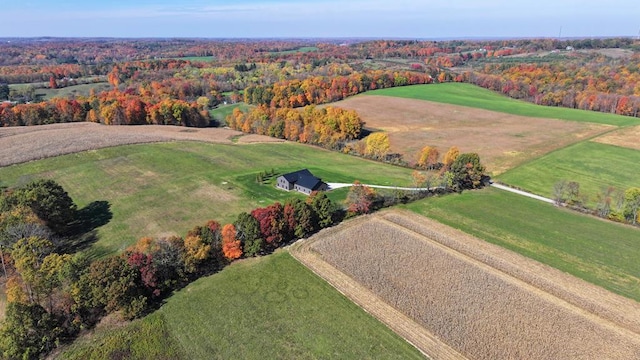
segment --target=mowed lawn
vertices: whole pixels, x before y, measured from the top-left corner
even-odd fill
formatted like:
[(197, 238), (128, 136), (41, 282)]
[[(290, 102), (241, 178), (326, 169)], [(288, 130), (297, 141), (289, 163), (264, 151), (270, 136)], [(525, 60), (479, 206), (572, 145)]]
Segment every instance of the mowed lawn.
[(580, 214), (539, 201), (496, 189), (489, 188), (479, 191), (469, 191), (461, 194), (427, 199), (407, 205), (410, 210), (471, 234), (479, 238), (509, 249), (619, 294), (640, 302), (640, 245), (640, 229)]
[[(146, 359), (144, 349), (149, 346), (149, 353), (156, 359), (410, 359), (423, 358), (419, 352), (405, 341), (338, 292), (298, 262), (285, 250), (272, 255), (241, 261), (233, 264), (217, 274), (198, 280), (176, 294), (157, 312), (124, 328), (93, 336), (94, 340), (80, 340), (63, 354), (61, 359), (108, 359), (119, 353), (133, 359)], [(146, 329), (147, 338), (136, 336), (133, 342), (135, 353), (127, 353), (132, 341), (122, 334), (135, 334), (134, 328)]]
[(513, 185), (544, 196), (553, 197), (553, 185), (561, 180), (574, 181), (580, 183), (580, 192), (587, 196), (587, 204), (593, 207), (596, 203), (596, 196), (605, 188), (612, 186), (623, 191), (630, 187), (640, 187), (640, 151), (633, 149), (589, 141), (585, 141), (559, 150), (546, 155), (499, 175), (497, 179), (507, 184)]
[[(95, 257), (121, 251), (143, 236), (184, 235), (186, 231), (211, 219), (225, 223), (232, 222), (240, 212), (269, 205), (277, 201), (283, 202), (294, 196), (305, 198), (302, 194), (277, 190), (274, 186), (275, 179), (271, 178), (264, 184), (256, 184), (257, 173), (273, 170), (282, 173), (308, 168), (316, 175), (329, 182), (352, 182), (357, 179), (363, 182), (384, 185), (410, 186), (411, 182), (411, 170), (379, 163), (295, 143), (228, 145), (193, 142), (173, 142), (155, 144), (122, 146), (68, 155), (0, 168), (0, 186), (17, 186), (37, 178), (53, 178), (64, 187), (80, 208), (94, 201), (108, 201), (114, 216), (108, 224), (99, 228), (97, 234), (99, 239), (90, 250)], [(337, 202), (345, 198), (346, 190), (329, 195)]]
[(557, 107), (540, 106), (523, 101), (510, 98), (474, 85), (462, 83), (445, 83), (441, 84), (417, 85), (383, 89), (366, 92), (365, 95), (376, 95), (391, 96), (425, 100), (471, 107), (525, 116), (548, 118), (624, 126), (640, 124), (640, 119), (612, 114), (573, 109)]

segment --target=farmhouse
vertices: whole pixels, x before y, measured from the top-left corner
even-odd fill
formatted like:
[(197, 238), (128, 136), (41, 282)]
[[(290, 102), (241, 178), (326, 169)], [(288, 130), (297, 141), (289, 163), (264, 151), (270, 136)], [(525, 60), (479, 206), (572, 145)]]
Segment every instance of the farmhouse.
[(278, 177), (276, 183), (276, 187), (289, 191), (294, 190), (308, 195), (315, 191), (324, 191), (328, 189), (328, 185), (319, 178), (315, 177), (308, 169), (303, 169), (298, 171), (285, 174)]

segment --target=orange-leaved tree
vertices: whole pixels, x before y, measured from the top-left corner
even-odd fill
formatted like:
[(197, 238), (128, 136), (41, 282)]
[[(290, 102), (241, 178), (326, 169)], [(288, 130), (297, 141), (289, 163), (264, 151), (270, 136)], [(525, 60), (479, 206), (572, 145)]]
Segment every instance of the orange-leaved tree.
[(236, 230), (234, 224), (226, 224), (222, 229), (222, 249), (224, 257), (229, 260), (233, 260), (238, 258), (242, 256), (241, 242), (236, 239)]

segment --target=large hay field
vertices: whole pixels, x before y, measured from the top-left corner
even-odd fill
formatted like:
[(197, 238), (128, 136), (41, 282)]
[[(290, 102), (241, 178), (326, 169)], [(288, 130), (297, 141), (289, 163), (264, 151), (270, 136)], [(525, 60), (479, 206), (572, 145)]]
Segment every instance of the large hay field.
[(463, 231), (476, 237), (518, 253), (626, 297), (640, 301), (640, 264), (637, 260), (640, 256), (638, 241), (640, 237), (640, 229), (634, 227), (597, 218), (554, 206), (537, 200), (493, 188), (489, 188), (479, 191), (469, 191), (458, 195), (430, 198), (406, 205), (411, 211)]
[[(307, 168), (327, 182), (352, 182), (357, 179), (365, 183), (399, 186), (411, 186), (411, 170), (388, 165), (313, 147), (292, 143), (233, 144), (229, 139), (223, 138), (226, 144), (215, 144), (198, 141), (176, 141), (160, 143), (119, 146), (71, 154), (0, 168), (0, 186), (16, 186), (37, 178), (51, 178), (60, 183), (81, 208), (95, 201), (107, 201), (114, 218), (97, 230), (98, 241), (91, 248), (96, 257), (122, 250), (143, 236), (184, 235), (186, 231), (211, 219), (226, 223), (234, 221), (240, 212), (269, 205), (277, 201), (282, 203), (292, 197), (305, 197), (300, 193), (276, 190), (274, 177), (262, 184), (255, 183), (258, 173), (272, 170), (282, 173)], [(340, 201), (346, 194), (346, 190), (330, 193), (333, 200)], [(38, 135), (47, 141), (46, 133)], [(188, 136), (199, 133), (184, 133)]]
[(618, 126), (640, 125), (640, 118), (630, 117), (607, 113), (557, 107), (541, 106), (508, 97), (474, 85), (463, 83), (444, 83), (440, 84), (406, 86), (383, 89), (367, 92), (366, 95), (380, 95), (423, 100), (471, 107), (523, 116), (536, 117), (613, 125)]
[[(640, 309), (634, 301), (618, 296), (566, 274), (428, 219), (404, 212), (392, 211), (357, 219), (320, 233), (292, 251), (295, 256), (366, 309), (377, 316), (380, 309), (376, 304), (380, 299), (409, 318), (381, 316), (389, 325), (426, 353), (443, 358), (505, 359), (521, 358), (558, 359), (562, 358), (581, 359), (601, 358), (614, 359), (636, 358), (640, 352)], [(426, 332), (407, 331), (416, 325), (422, 326)]]
[(516, 186), (547, 197), (553, 197), (553, 190), (554, 184), (561, 180), (574, 181), (580, 183), (580, 192), (585, 195), (587, 205), (595, 208), (597, 195), (604, 189), (611, 186), (623, 191), (630, 187), (640, 187), (640, 151), (632, 148), (606, 144), (601, 142), (585, 141), (564, 148), (545, 155), (498, 176), (499, 180), (508, 184)]
[(565, 146), (613, 129), (611, 126), (584, 122), (560, 121), (546, 118), (521, 116), (469, 107), (428, 101), (389, 96), (361, 95), (334, 104), (339, 107), (356, 110), (369, 129), (380, 130), (388, 133), (391, 144), (391, 151), (403, 154), (407, 161), (414, 162), (419, 151), (426, 145), (436, 146), (443, 155), (450, 146), (458, 146), (462, 152), (477, 152), (490, 173), (497, 175), (524, 162)]

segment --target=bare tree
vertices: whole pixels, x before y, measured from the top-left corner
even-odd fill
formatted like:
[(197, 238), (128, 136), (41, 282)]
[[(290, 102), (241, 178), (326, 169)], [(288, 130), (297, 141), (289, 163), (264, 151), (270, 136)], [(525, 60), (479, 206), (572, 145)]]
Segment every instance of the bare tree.
[(566, 180), (561, 180), (557, 182), (556, 182), (553, 187), (553, 192), (555, 204), (558, 206), (562, 205), (567, 191), (568, 189), (568, 185)]

